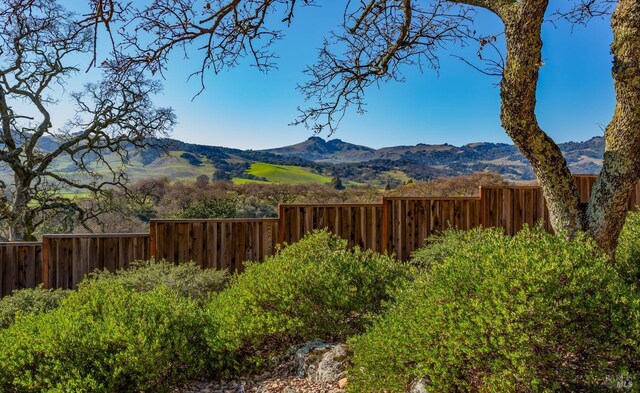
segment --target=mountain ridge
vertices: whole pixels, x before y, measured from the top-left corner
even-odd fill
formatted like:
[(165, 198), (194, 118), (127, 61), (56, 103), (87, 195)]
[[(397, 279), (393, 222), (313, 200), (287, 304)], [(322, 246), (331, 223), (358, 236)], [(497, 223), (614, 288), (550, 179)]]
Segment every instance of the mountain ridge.
[[(213, 179), (249, 182), (270, 182), (251, 167), (263, 163), (284, 168), (299, 167), (312, 174), (322, 175), (322, 178), (338, 176), (351, 184), (368, 184), (376, 186), (392, 185), (412, 179), (425, 180), (444, 176), (467, 175), (477, 172), (495, 172), (510, 180), (530, 180), (534, 178), (530, 165), (514, 145), (488, 142), (473, 142), (461, 146), (419, 143), (415, 145), (390, 146), (377, 149), (336, 139), (326, 140), (317, 136), (313, 136), (297, 144), (262, 150), (244, 150), (235, 148), (189, 143), (175, 139), (165, 138), (152, 141), (158, 148), (149, 148), (132, 154), (125, 170), (133, 175), (134, 180), (156, 176), (167, 176), (176, 180), (192, 179), (199, 175), (206, 174)], [(598, 173), (601, 167), (604, 150), (604, 138), (594, 137), (584, 142), (566, 142), (559, 145), (573, 173)], [(61, 173), (74, 173), (73, 160), (68, 159), (56, 161), (54, 170)], [(54, 138), (49, 138), (38, 147), (44, 150), (55, 148), (57, 143)], [(6, 169), (0, 168), (0, 177), (6, 179), (8, 174)], [(172, 154), (168, 159), (162, 151), (167, 150)]]

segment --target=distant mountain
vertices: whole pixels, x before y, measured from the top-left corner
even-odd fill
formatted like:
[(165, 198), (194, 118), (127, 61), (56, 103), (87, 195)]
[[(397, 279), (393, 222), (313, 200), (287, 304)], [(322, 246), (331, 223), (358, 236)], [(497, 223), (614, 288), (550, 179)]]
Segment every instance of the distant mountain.
[[(144, 150), (132, 154), (126, 169), (133, 179), (164, 176), (179, 180), (195, 179), (198, 175), (205, 174), (214, 178), (243, 182), (252, 181), (274, 181), (255, 168), (253, 164), (263, 163), (278, 167), (280, 172), (296, 167), (302, 168), (304, 173), (320, 175), (317, 180), (338, 175), (346, 182), (374, 185), (397, 184), (410, 178), (420, 180), (485, 171), (496, 172), (511, 180), (529, 180), (534, 178), (530, 165), (515, 146), (509, 144), (480, 142), (461, 146), (420, 144), (409, 146), (396, 146), (377, 149), (350, 143), (337, 139), (327, 140), (314, 136), (300, 143), (288, 146), (256, 151), (187, 143), (176, 139), (161, 139), (154, 141), (157, 148)], [(583, 142), (567, 142), (559, 145), (573, 173), (598, 173), (601, 167), (604, 150), (604, 139), (599, 136)], [(73, 173), (75, 169), (72, 160), (59, 160), (55, 163), (54, 170), (61, 173)], [(38, 146), (45, 151), (54, 149), (58, 144), (54, 139), (48, 137)], [(7, 169), (0, 167), (0, 179), (11, 180)], [(165, 155), (164, 150), (169, 151), (170, 156)]]
[[(408, 170), (415, 176), (422, 178), (429, 173), (440, 175), (468, 174), (479, 171), (490, 171), (500, 173), (506, 177), (516, 180), (527, 180), (533, 178), (533, 173), (528, 162), (514, 145), (499, 143), (477, 142), (458, 147), (447, 144), (436, 145), (422, 144), (411, 146), (398, 146), (376, 149), (344, 142), (338, 139), (325, 141), (317, 136), (298, 144), (264, 151), (287, 157), (301, 158), (319, 163), (330, 163), (341, 166), (358, 166), (367, 165), (394, 167)], [(604, 138), (595, 137), (587, 141), (563, 143), (559, 145), (573, 173), (597, 173), (601, 168), (604, 151)]]
[(317, 136), (313, 136), (300, 143), (288, 146), (277, 148), (262, 150), (262, 151), (288, 157), (297, 157), (312, 161), (331, 162), (358, 162), (370, 160), (372, 155), (377, 150), (367, 147), (344, 142), (339, 139), (334, 139), (327, 141)]

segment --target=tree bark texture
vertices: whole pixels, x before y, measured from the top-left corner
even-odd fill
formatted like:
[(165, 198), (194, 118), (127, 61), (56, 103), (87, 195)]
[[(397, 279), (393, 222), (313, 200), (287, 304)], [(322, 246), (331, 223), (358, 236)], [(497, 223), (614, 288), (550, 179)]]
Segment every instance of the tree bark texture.
[(557, 145), (540, 127), (535, 114), (537, 85), (539, 70), (542, 65), (542, 47), (541, 30), (549, 0), (527, 0), (512, 3), (499, 9), (498, 13), (505, 25), (505, 33), (507, 49), (504, 72), (501, 84), (501, 114), (502, 126), (518, 148), (529, 161), (546, 198), (552, 226), (557, 233), (570, 237), (583, 228), (584, 214), (580, 204), (579, 194), (565, 159)]
[(619, 0), (616, 10), (612, 16), (611, 22), (614, 38), (612, 46), (613, 62), (612, 72), (616, 96), (616, 106), (612, 121), (605, 131), (605, 153), (602, 171), (594, 186), (587, 212), (587, 230), (600, 246), (610, 252), (614, 250), (627, 213), (627, 206), (629, 195), (640, 177), (640, 0)]

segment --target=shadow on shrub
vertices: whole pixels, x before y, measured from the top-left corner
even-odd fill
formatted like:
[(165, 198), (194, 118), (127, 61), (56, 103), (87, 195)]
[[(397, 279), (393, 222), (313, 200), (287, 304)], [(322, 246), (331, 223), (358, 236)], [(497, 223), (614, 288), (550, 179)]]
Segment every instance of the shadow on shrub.
[(98, 280), (115, 280), (127, 288), (143, 292), (149, 291), (161, 286), (174, 290), (183, 296), (199, 300), (204, 300), (212, 293), (220, 291), (226, 286), (229, 276), (227, 271), (208, 269), (203, 269), (192, 263), (174, 264), (165, 260), (133, 261), (130, 268), (119, 270), (114, 273), (107, 271), (94, 272), (89, 279)]
[(37, 314), (49, 311), (56, 308), (62, 299), (68, 294), (68, 290), (58, 289), (54, 290), (50, 289), (45, 289), (40, 287), (24, 289), (13, 291), (12, 295), (0, 299), (0, 329), (5, 328), (12, 324), (18, 315), (22, 316), (32, 314)]
[(626, 219), (625, 224), (620, 235), (618, 245), (616, 249), (616, 266), (622, 277), (626, 279), (629, 283), (633, 283), (637, 285), (640, 281), (640, 212), (629, 212)]
[(269, 360), (289, 347), (316, 338), (330, 341), (343, 340), (349, 335), (361, 332), (375, 314), (382, 310), (382, 303), (389, 298), (389, 290), (395, 287), (407, 277), (409, 269), (393, 258), (367, 251), (349, 250), (346, 241), (338, 238), (325, 231), (316, 231), (300, 241), (285, 248), (261, 264), (250, 264), (244, 273), (236, 277), (230, 288), (215, 296), (207, 306), (208, 322), (206, 337), (213, 358), (218, 360), (212, 366), (217, 373), (230, 374), (252, 371), (268, 364)]
[(637, 370), (627, 370), (637, 359), (637, 332), (638, 300), (633, 289), (622, 281), (606, 258), (592, 242), (582, 239), (569, 242), (540, 231), (525, 229), (513, 238), (505, 236), (498, 230), (474, 230), (466, 233), (451, 231), (435, 241), (435, 249), (417, 251), (414, 257), (414, 264), (427, 267), (415, 281), (398, 291), (395, 304), (367, 332), (350, 340), (353, 357), (349, 389), (354, 392), (404, 392), (414, 382), (420, 380), (429, 392), (462, 392), (603, 391), (616, 390), (608, 385), (614, 380), (625, 381), (625, 375), (637, 376)]

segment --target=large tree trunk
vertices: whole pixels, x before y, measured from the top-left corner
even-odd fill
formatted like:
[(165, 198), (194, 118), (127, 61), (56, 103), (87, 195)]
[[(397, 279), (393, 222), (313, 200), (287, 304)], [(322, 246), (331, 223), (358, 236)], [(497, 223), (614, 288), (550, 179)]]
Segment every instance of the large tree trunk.
[(16, 174), (16, 184), (17, 184), (14, 197), (11, 203), (8, 220), (9, 226), (9, 241), (31, 241), (36, 240), (34, 233), (35, 229), (31, 224), (29, 202), (30, 198), (29, 193), (30, 186), (24, 185), (22, 181), (18, 180), (18, 176)]
[(543, 191), (549, 208), (551, 224), (556, 232), (570, 238), (584, 227), (584, 211), (581, 207), (578, 190), (573, 180), (565, 159), (556, 143), (539, 127), (535, 113), (536, 101), (536, 93), (539, 69), (542, 65), (541, 55), (542, 47), (541, 31), (548, 0), (529, 0), (513, 3), (500, 9), (499, 13), (505, 25), (505, 33), (507, 48), (504, 73), (501, 85), (501, 118), (504, 129), (530, 163)]
[(617, 240), (626, 216), (629, 195), (640, 177), (640, 2), (636, 0), (620, 0), (612, 17), (611, 23), (614, 35), (612, 50), (614, 58), (612, 71), (616, 95), (616, 106), (613, 118), (605, 132), (605, 156), (602, 171), (594, 186), (587, 213), (588, 224), (587, 229), (601, 247), (611, 253), (615, 250)]

